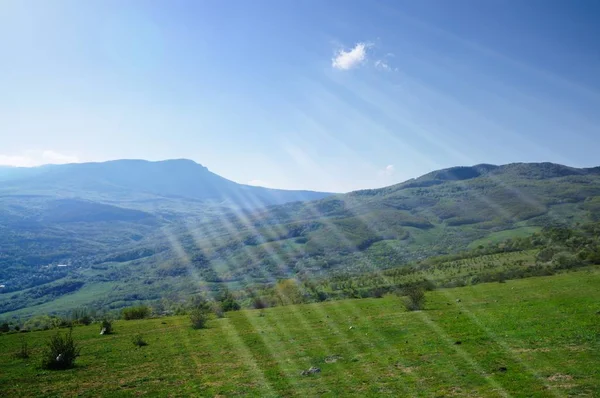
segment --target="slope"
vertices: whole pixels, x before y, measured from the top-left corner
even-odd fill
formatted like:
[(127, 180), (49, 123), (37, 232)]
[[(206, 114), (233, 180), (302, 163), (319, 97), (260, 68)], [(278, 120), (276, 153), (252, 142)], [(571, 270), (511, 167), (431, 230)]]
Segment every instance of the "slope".
[[(436, 255), (459, 252), (478, 242), (503, 240), (512, 236), (525, 236), (549, 225), (572, 225), (582, 222), (600, 220), (600, 168), (581, 169), (548, 163), (498, 165), (482, 165), (441, 170), (387, 188), (359, 191), (308, 202), (297, 202), (257, 209), (218, 210), (199, 217), (180, 218), (163, 224), (158, 228), (151, 222), (164, 222), (165, 215), (147, 211), (153, 217), (123, 223), (122, 233), (113, 235), (122, 244), (104, 245), (100, 248), (72, 245), (69, 259), (78, 267), (40, 269), (38, 265), (25, 274), (25, 263), (12, 261), (17, 255), (4, 259), (4, 275), (10, 275), (12, 284), (6, 284), (6, 292), (21, 292), (24, 300), (13, 300), (4, 311), (13, 311), (33, 304), (44, 305), (65, 294), (72, 295), (71, 306), (88, 303), (107, 308), (118, 308), (138, 301), (159, 300), (164, 297), (179, 300), (199, 291), (212, 290), (223, 285), (233, 289), (254, 286), (258, 288), (292, 276), (303, 278), (381, 270), (421, 260)], [(85, 240), (94, 229), (84, 229), (85, 223), (70, 223), (64, 231), (76, 231), (77, 238)], [(40, 274), (39, 279), (23, 279), (32, 273)]]
[[(5, 335), (0, 338), (0, 382), (5, 397), (52, 395), (109, 396), (150, 395), (155, 396), (323, 396), (526, 396), (530, 397), (563, 396), (594, 396), (600, 383), (599, 322), (598, 310), (600, 273), (596, 269), (551, 276), (427, 292), (425, 311), (405, 313), (396, 297), (340, 301), (231, 312), (226, 318), (210, 320), (206, 330), (193, 330), (186, 316), (114, 322), (114, 335), (99, 336), (99, 324), (74, 328), (73, 335), (83, 348), (74, 369), (63, 372), (40, 371), (37, 367), (43, 346), (55, 330)], [(12, 358), (24, 337), (33, 355), (25, 360)], [(137, 348), (131, 342), (136, 333), (142, 335), (148, 346)], [(313, 366), (320, 368), (320, 373), (303, 377), (300, 372)]]

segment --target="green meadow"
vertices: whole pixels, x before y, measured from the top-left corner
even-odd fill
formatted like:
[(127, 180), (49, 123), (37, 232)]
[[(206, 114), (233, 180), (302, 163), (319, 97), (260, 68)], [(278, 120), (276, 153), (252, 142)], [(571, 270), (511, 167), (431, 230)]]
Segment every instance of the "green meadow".
[[(209, 320), (207, 329), (193, 330), (188, 317), (181, 316), (114, 322), (114, 334), (101, 336), (98, 324), (73, 328), (73, 335), (82, 347), (74, 369), (58, 371), (41, 370), (40, 353), (54, 330), (0, 335), (0, 390), (4, 397), (45, 396), (256, 396), (267, 397), (290, 396), (418, 396), (430, 397), (473, 396), (499, 397), (598, 396), (600, 385), (600, 268), (589, 267), (581, 270), (549, 276), (439, 290), (427, 293), (425, 311), (406, 312), (397, 296), (335, 301), (230, 312), (223, 318)], [(24, 338), (31, 351), (30, 359), (18, 359), (13, 356)], [(139, 333), (149, 345), (136, 348), (131, 339)], [(320, 372), (308, 375), (300, 374), (311, 367), (319, 368)]]

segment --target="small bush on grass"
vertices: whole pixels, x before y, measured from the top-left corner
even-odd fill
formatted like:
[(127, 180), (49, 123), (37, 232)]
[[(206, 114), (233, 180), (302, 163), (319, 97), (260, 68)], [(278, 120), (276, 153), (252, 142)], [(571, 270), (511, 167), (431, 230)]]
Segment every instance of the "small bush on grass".
[(192, 326), (192, 328), (197, 329), (202, 329), (206, 327), (206, 323), (208, 320), (208, 313), (202, 309), (196, 308), (190, 311), (190, 319)]
[(18, 351), (13, 354), (14, 358), (21, 359), (27, 359), (30, 357), (30, 353), (27, 341), (23, 335), (20, 340), (20, 346)]
[(403, 290), (404, 296), (403, 303), (407, 311), (415, 311), (424, 309), (426, 299), (425, 298), (425, 290), (421, 287), (416, 286), (412, 286), (407, 288)]
[(123, 319), (127, 320), (142, 319), (148, 318), (150, 315), (150, 307), (143, 305), (139, 306), (126, 308), (122, 310), (122, 315)]
[(80, 348), (73, 339), (72, 334), (72, 328), (64, 335), (58, 332), (51, 337), (42, 358), (42, 368), (52, 370), (61, 370), (71, 368), (74, 366), (75, 359), (80, 355)]
[(132, 338), (132, 342), (135, 346), (140, 347), (147, 346), (148, 344), (143, 338), (141, 334), (137, 334)]
[(101, 331), (100, 333), (104, 335), (113, 333), (112, 332), (112, 323), (110, 320), (104, 319), (101, 323)]

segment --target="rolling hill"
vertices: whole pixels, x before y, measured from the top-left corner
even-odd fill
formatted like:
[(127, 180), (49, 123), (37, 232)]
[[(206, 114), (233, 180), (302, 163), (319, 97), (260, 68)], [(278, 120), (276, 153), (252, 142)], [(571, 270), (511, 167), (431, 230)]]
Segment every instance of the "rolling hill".
[[(85, 165), (87, 172), (64, 172), (73, 166), (51, 166), (48, 171), (20, 179), (7, 179), (2, 190), (3, 217), (11, 222), (2, 223), (1, 279), (6, 293), (0, 295), (0, 311), (17, 314), (51, 310), (57, 311), (92, 302), (97, 307), (117, 308), (133, 302), (183, 297), (192, 293), (225, 285), (231, 288), (268, 285), (279, 279), (294, 276), (305, 278), (380, 270), (512, 237), (527, 236), (548, 225), (570, 225), (600, 219), (600, 168), (582, 169), (548, 163), (523, 163), (498, 166), (480, 165), (439, 170), (394, 186), (335, 195), (316, 193), (272, 193), (268, 190), (241, 186), (237, 192), (256, 192), (257, 202), (266, 204), (268, 197), (277, 203), (283, 196), (316, 200), (280, 204), (263, 207), (242, 205), (249, 202), (229, 193), (235, 186), (190, 161), (163, 162), (164, 170), (144, 179), (136, 170), (144, 165), (156, 168), (159, 164), (137, 161)], [(192, 178), (184, 171), (193, 166), (206, 178), (208, 188), (190, 186)], [(52, 187), (61, 187), (61, 197), (39, 196), (51, 192)], [(118, 166), (132, 165), (132, 174), (128, 178)], [(178, 186), (166, 181), (169, 176), (186, 184)], [(97, 172), (99, 165), (107, 165), (109, 172)], [(73, 192), (86, 193), (77, 198), (69, 197)], [(55, 267), (61, 261), (68, 267)]]

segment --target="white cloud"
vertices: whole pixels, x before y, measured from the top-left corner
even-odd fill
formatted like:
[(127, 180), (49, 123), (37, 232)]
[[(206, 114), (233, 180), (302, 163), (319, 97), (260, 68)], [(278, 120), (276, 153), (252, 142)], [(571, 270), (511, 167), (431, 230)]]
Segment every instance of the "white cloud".
[(381, 177), (387, 177), (392, 176), (395, 172), (395, 170), (394, 165), (390, 164), (391, 165), (388, 165), (384, 168), (379, 170), (377, 174)]
[(390, 68), (389, 64), (382, 60), (376, 60), (374, 64), (376, 69), (387, 71), (391, 71), (391, 66)]
[(366, 60), (367, 56), (366, 50), (368, 45), (364, 43), (357, 43), (354, 48), (348, 51), (340, 50), (338, 51), (332, 60), (332, 67), (336, 69), (344, 70), (348, 70), (355, 67), (359, 65)]
[(254, 179), (247, 182), (247, 185), (257, 186), (269, 188), (273, 188), (272, 184), (266, 181), (258, 179)]
[(6, 155), (0, 154), (0, 165), (19, 167), (32, 167), (47, 164), (55, 164), (76, 163), (80, 162), (78, 157), (70, 155), (62, 154), (52, 150), (29, 150), (17, 155)]

